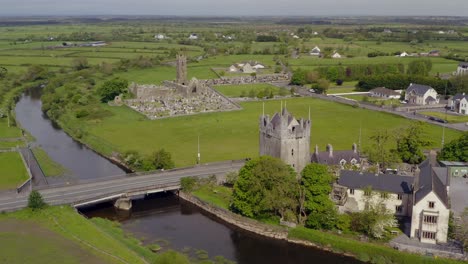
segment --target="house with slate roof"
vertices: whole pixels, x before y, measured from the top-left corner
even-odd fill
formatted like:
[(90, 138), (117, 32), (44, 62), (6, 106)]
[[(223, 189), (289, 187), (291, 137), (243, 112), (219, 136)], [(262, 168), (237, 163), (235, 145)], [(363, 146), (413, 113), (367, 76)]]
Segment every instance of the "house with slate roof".
[(457, 94), (450, 99), (449, 100), (448, 105), (452, 111), (453, 111), (460, 114), (468, 115), (468, 95), (467, 95), (464, 93), (461, 93)]
[(438, 104), (439, 100), (438, 95), (435, 89), (429, 86), (411, 83), (409, 87), (406, 89), (405, 98), (406, 101), (411, 104), (424, 105), (431, 105)]
[(353, 144), (351, 150), (338, 151), (334, 151), (332, 145), (328, 144), (325, 152), (319, 152), (319, 149), (317, 145), (315, 147), (315, 151), (311, 155), (311, 162), (315, 163), (324, 164), (329, 166), (340, 165), (342, 169), (347, 165), (355, 166), (359, 168), (361, 163), (361, 159), (356, 144)]
[(315, 56), (319, 56), (321, 55), (321, 51), (319, 47), (317, 46), (316, 46), (310, 51), (310, 55)]
[(468, 74), (468, 62), (461, 62), (458, 66), (456, 74), (459, 75), (463, 75)]
[(448, 226), (449, 217), (450, 213), (449, 198), (450, 175), (446, 167), (440, 167), (436, 160), (436, 152), (430, 154), (430, 158), (419, 165), (416, 169), (413, 176), (374, 173), (354, 171), (342, 170), (336, 188), (344, 189), (344, 196), (334, 200), (338, 203), (340, 211), (345, 212), (356, 212), (364, 210), (369, 199), (380, 202), (388, 210), (395, 213), (396, 217), (407, 217), (411, 218), (411, 230), (409, 236), (422, 242), (434, 244), (447, 242)]
[(369, 95), (372, 97), (376, 97), (386, 99), (399, 99), (401, 95), (397, 92), (393, 90), (383, 87), (378, 87), (369, 91)]

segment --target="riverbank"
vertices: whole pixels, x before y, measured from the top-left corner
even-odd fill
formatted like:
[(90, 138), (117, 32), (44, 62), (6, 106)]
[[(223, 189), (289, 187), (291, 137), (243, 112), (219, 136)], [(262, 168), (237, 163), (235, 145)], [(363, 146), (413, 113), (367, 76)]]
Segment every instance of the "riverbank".
[(320, 249), (342, 255), (352, 257), (364, 262), (379, 263), (438, 263), (462, 263), (464, 262), (449, 259), (435, 258), (431, 258), (399, 251), (393, 249), (388, 246), (365, 242), (362, 242), (330, 233), (301, 227), (290, 229), (279, 226), (268, 225), (249, 218), (243, 217), (204, 201), (188, 193), (179, 192), (179, 197), (183, 200), (192, 204), (226, 223), (234, 226), (240, 229), (270, 238), (287, 241), (287, 242)]

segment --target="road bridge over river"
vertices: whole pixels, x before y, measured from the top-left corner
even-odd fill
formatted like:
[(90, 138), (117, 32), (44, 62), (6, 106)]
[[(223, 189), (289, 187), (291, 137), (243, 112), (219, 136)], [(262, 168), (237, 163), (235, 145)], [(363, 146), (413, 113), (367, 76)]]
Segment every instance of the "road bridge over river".
[[(99, 202), (107, 200), (116, 199), (124, 195), (132, 196), (180, 189), (180, 179), (184, 177), (207, 177), (213, 175), (221, 176), (231, 171), (237, 171), (244, 165), (244, 161), (229, 161), (225, 162), (206, 164), (185, 168), (163, 171), (159, 171), (136, 174), (129, 174), (84, 181), (73, 184), (50, 185), (46, 187), (42, 187), (38, 189), (46, 202), (50, 205), (60, 205), (64, 204), (77, 205), (82, 205)], [(8, 192), (6, 193), (0, 193), (0, 212), (5, 211), (14, 211), (27, 207), (28, 193), (18, 193)]]

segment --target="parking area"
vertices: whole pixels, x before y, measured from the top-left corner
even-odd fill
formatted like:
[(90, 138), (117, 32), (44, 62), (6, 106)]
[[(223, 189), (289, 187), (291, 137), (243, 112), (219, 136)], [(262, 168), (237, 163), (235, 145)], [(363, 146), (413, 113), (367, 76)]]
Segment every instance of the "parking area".
[(451, 180), (450, 187), (451, 209), (454, 212), (455, 216), (460, 216), (463, 211), (467, 206), (468, 208), (468, 178), (458, 177), (452, 177)]

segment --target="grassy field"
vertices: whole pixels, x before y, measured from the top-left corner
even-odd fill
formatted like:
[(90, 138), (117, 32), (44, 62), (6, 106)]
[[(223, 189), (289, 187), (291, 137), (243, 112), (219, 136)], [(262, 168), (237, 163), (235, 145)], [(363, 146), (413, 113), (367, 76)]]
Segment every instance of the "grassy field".
[(15, 152), (8, 152), (4, 153), (0, 153), (0, 189), (4, 190), (7, 189), (14, 189), (21, 184), (27, 180), (29, 176), (24, 165), (19, 153)]
[(38, 161), (45, 175), (45, 176), (52, 177), (59, 176), (63, 175), (66, 171), (66, 169), (62, 166), (51, 159), (43, 149), (39, 148), (34, 148), (33, 151), (34, 155)]
[(245, 95), (244, 96), (249, 94), (249, 92), (253, 90), (255, 94), (257, 94), (261, 91), (265, 90), (266, 89), (270, 89), (273, 93), (274, 95), (278, 95), (279, 91), (279, 88), (275, 86), (268, 84), (247, 84), (245, 85), (225, 85), (215, 86), (214, 88), (228, 97), (239, 97), (243, 94)]
[(0, 118), (0, 138), (14, 138), (21, 137), (21, 132), (19, 128), (15, 127), (12, 126), (8, 127), (7, 119), (5, 118)]
[[(113, 107), (106, 105), (102, 105), (103, 110), (107, 110), (113, 115), (102, 119), (82, 121), (68, 114), (61, 125), (73, 129), (81, 129), (86, 131), (82, 140), (104, 154), (109, 154), (113, 151), (120, 151), (135, 150), (147, 155), (160, 148), (164, 148), (171, 152), (177, 166), (185, 166), (195, 164), (197, 152), (197, 138), (200, 134), (201, 159), (202, 163), (223, 160), (240, 159), (258, 156), (258, 119), (262, 112), (262, 102), (246, 102), (241, 104), (244, 110), (229, 112), (200, 114), (192, 116), (180, 117), (149, 121), (142, 115), (125, 107)], [(351, 149), (352, 144), (359, 141), (360, 124), (362, 124), (362, 143), (364, 148), (369, 145), (369, 137), (376, 129), (396, 129), (410, 125), (413, 121), (394, 115), (357, 108), (350, 106), (312, 98), (295, 98), (286, 100), (289, 111), (298, 118), (307, 117), (309, 105), (311, 109), (312, 126), (311, 139), (311, 150), (318, 144), (320, 150), (324, 150), (327, 143), (331, 143), (336, 150)], [(434, 142), (431, 147), (441, 147), (438, 143), (442, 133), (442, 128), (434, 125), (428, 125), (425, 129), (428, 138)], [(271, 116), (280, 109), (280, 100), (265, 101), (265, 112)], [(461, 135), (458, 131), (449, 130), (446, 133), (447, 142)]]
[(422, 112), (418, 112), (421, 114), (438, 118), (445, 120), (445, 119), (450, 123), (461, 123), (468, 122), (468, 117), (466, 114), (465, 116), (461, 115), (447, 114), (440, 112), (435, 112), (426, 111)]
[(232, 195), (232, 189), (224, 186), (217, 186), (219, 185), (213, 186), (203, 185), (202, 187), (192, 192), (193, 195), (204, 201), (224, 209), (228, 210), (230, 202)]
[(140, 256), (120, 242), (103, 231), (94, 224), (75, 212), (71, 207), (52, 207), (39, 211), (34, 212), (28, 209), (0, 216), (0, 243), (2, 250), (2, 262), (9, 263), (57, 263), (57, 259), (62, 263), (122, 263), (121, 259), (128, 263), (145, 263)]

